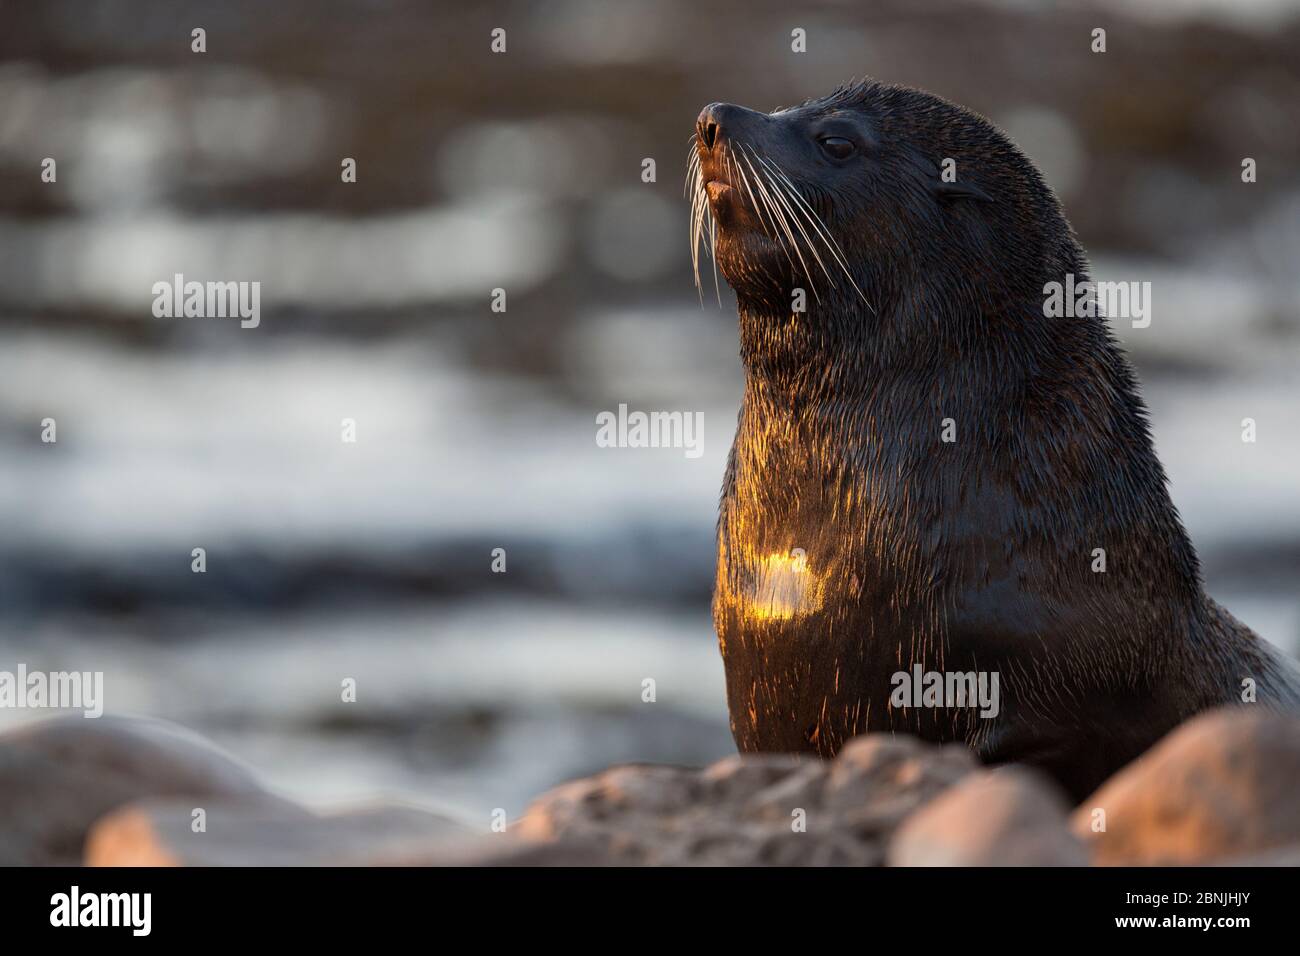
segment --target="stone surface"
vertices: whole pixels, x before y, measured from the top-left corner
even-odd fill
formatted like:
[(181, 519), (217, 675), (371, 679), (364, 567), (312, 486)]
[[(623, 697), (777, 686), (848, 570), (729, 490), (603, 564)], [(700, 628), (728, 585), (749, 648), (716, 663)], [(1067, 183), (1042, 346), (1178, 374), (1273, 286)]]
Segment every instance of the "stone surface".
[[(514, 827), (502, 835), (411, 807), (374, 806), (321, 815), (266, 792), (247, 768), (190, 732), (158, 721), (120, 718), (52, 720), (0, 736), (0, 864), (77, 864), (114, 865), (881, 865), (1074, 865), (1086, 863), (1153, 864), (1294, 865), (1300, 850), (1300, 720), (1240, 707), (1191, 720), (1111, 780), (1070, 816), (1064, 797), (1052, 782), (1026, 767), (979, 769), (965, 747), (937, 747), (906, 736), (872, 735), (852, 739), (833, 762), (790, 755), (735, 755), (702, 769), (647, 765), (620, 766), (563, 785), (538, 798)], [(1097, 810), (1105, 810), (1106, 831), (1092, 832)], [(195, 808), (204, 810), (204, 830), (193, 831)]]
[(123, 807), (96, 823), (86, 841), (86, 864), (96, 866), (253, 866), (390, 865), (439, 862), (439, 853), (462, 862), (492, 863), (495, 848), (487, 838), (477, 854), (470, 841), (475, 835), (467, 827), (439, 815), (403, 806), (375, 806), (322, 816), (288, 804), (275, 805), (241, 802), (205, 806), (204, 830), (195, 833), (192, 801), (147, 801)]
[[(1159, 865), (1227, 862), (1233, 858), (1266, 858), (1300, 842), (1300, 720), (1254, 707), (1232, 707), (1210, 712), (1181, 725), (1147, 753), (1114, 776), (1075, 810), (1072, 829), (1088, 844), (1094, 863), (1106, 865)], [(1104, 811), (1105, 832), (1094, 832), (1094, 820), (1102, 819), (1096, 811)]]
[(249, 769), (197, 735), (175, 725), (145, 718), (102, 717), (95, 720), (73, 715), (31, 724), (0, 736), (0, 865), (72, 865), (80, 862), (86, 835), (94, 821), (120, 806), (149, 796), (181, 796), (281, 803), (261, 787)]
[(699, 770), (659, 767), (622, 766), (561, 786), (536, 799), (514, 831), (525, 839), (563, 846), (573, 840), (600, 849), (612, 863), (663, 865), (878, 865), (883, 863), (886, 841), (905, 816), (974, 770), (974, 759), (964, 747), (931, 747), (912, 738), (873, 734), (850, 741), (835, 761), (780, 755), (736, 755)]
[(892, 838), (888, 853), (888, 864), (899, 866), (1044, 866), (1085, 865), (1088, 859), (1081, 843), (1068, 829), (1069, 805), (1057, 786), (1044, 776), (1026, 768), (1012, 766), (969, 775), (907, 819)]

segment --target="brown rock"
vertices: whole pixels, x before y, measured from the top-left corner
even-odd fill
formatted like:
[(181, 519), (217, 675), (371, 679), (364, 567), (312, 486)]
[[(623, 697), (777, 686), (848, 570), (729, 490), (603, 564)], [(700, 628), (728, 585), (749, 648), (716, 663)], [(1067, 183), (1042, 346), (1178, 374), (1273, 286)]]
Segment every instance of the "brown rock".
[(1068, 831), (1068, 805), (1062, 793), (1045, 777), (1026, 768), (1012, 766), (972, 774), (904, 821), (889, 845), (888, 863), (895, 866), (1008, 866), (1083, 865), (1087, 858), (1079, 841)]
[(787, 818), (793, 807), (807, 807), (820, 805), (830, 770), (831, 762), (819, 760), (808, 762), (783, 778), (757, 791), (749, 802), (754, 811), (764, 817), (778, 817), (783, 820)]
[[(1071, 823), (1076, 834), (1087, 843), (1095, 862), (1104, 865), (1165, 865), (1209, 863), (1269, 854), (1300, 842), (1300, 720), (1252, 707), (1231, 707), (1201, 715), (1178, 727), (1147, 753), (1119, 772), (1077, 808)], [(1104, 812), (1105, 832), (1093, 832), (1093, 821), (1101, 818), (1097, 811)]]
[(513, 832), (526, 839), (562, 845), (572, 840), (584, 841), (618, 864), (687, 865), (879, 865), (884, 859), (884, 841), (904, 816), (974, 769), (973, 758), (962, 748), (937, 748), (910, 738), (881, 735), (853, 740), (834, 762), (790, 755), (734, 755), (701, 770), (660, 767), (622, 767), (561, 786), (535, 800)]
[(166, 796), (281, 802), (262, 788), (249, 769), (203, 739), (179, 726), (151, 719), (112, 717), (93, 719), (76, 716), (43, 721), (0, 735), (0, 865), (74, 865), (80, 862), (86, 834), (93, 822), (119, 806), (147, 797)]
[(697, 778), (703, 785), (708, 796), (716, 799), (745, 798), (766, 787), (786, 780), (806, 762), (814, 758), (804, 758), (791, 754), (737, 754), (719, 760), (699, 773)]
[(322, 816), (289, 804), (213, 803), (205, 807), (204, 830), (194, 832), (193, 801), (146, 801), (121, 808), (95, 824), (86, 842), (86, 864), (94, 866), (326, 866), (385, 865), (409, 862), (438, 863), (440, 853), (463, 862), (495, 862), (492, 853), (505, 842), (500, 838), (480, 851), (481, 861), (471, 851), (471, 830), (440, 815), (402, 806), (373, 807)]
[(833, 763), (826, 791), (827, 806), (843, 814), (846, 821), (864, 832), (885, 833), (893, 830), (904, 818), (975, 769), (975, 759), (966, 747), (928, 745), (914, 737), (876, 734), (861, 736), (850, 741)]

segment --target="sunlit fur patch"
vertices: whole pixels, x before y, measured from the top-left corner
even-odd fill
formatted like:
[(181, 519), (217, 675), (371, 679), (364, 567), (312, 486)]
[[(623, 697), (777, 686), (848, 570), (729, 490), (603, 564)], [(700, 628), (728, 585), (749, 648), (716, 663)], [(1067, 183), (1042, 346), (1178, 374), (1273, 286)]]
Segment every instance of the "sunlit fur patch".
[(808, 614), (820, 609), (823, 598), (823, 581), (812, 568), (803, 552), (796, 548), (792, 553), (774, 553), (759, 559), (754, 571), (751, 591), (745, 598), (745, 609), (747, 614), (758, 620), (788, 620), (799, 614)]

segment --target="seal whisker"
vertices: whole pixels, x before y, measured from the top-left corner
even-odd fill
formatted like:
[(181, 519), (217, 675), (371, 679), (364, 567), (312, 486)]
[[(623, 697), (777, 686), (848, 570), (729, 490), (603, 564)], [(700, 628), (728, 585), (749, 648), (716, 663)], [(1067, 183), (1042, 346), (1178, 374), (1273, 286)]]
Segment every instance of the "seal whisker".
[(694, 241), (696, 276), (696, 283), (702, 300), (702, 281), (699, 276), (699, 264), (701, 256), (700, 247), (704, 242), (705, 238), (706, 223), (711, 221), (709, 212), (707, 208), (707, 198), (702, 196), (697, 201), (697, 206), (695, 216), (695, 237)]
[[(814, 236), (821, 236), (816, 224), (809, 216), (806, 210), (797, 203), (792, 207), (787, 197), (788, 189), (778, 180), (772, 183), (774, 192), (785, 207), (806, 241), (810, 251), (817, 260), (829, 282), (833, 285), (834, 281), (828, 268), (817, 250), (812, 237), (804, 230), (801, 219), (808, 222), (813, 231)], [(836, 259), (836, 265), (843, 269), (843, 264)], [(849, 276), (850, 282), (853, 278)]]
[(702, 292), (700, 288), (699, 265), (699, 221), (701, 194), (703, 189), (698, 164), (693, 167), (688, 159), (688, 183), (694, 184), (695, 190), (691, 198), (689, 221), (689, 230), (690, 250), (695, 284), (699, 292), (702, 306)]
[[(797, 207), (792, 207), (788, 201), (782, 194), (779, 182), (774, 180), (769, 176), (769, 182), (778, 200), (790, 214), (790, 217), (807, 244), (811, 255), (815, 258), (829, 282), (833, 285), (833, 280), (827, 267), (796, 213)], [(754, 153), (756, 159), (762, 162), (762, 158)]]
[(741, 183), (750, 202), (757, 214), (765, 234), (770, 236), (768, 224), (764, 216), (763, 210), (756, 198), (751, 188), (746, 174), (743, 168), (737, 165), (736, 169), (739, 174)]
[[(735, 163), (734, 167), (763, 227), (764, 233), (780, 246), (791, 266), (792, 271), (795, 267), (794, 259), (790, 254), (789, 245), (782, 231), (778, 229), (775, 217), (772, 213), (769, 200), (761, 190), (756, 194), (751, 187), (749, 177), (741, 163)], [(757, 171), (753, 172), (757, 181)], [(740, 149), (744, 148), (742, 143)]]
[(709, 226), (710, 240), (709, 247), (715, 284), (715, 290), (719, 306), (721, 307), (720, 285), (718, 277), (716, 244), (717, 232), (717, 226), (716, 221), (710, 213), (709, 218)]
[(764, 194), (769, 204), (769, 208), (779, 220), (784, 231), (795, 254), (799, 259), (805, 276), (815, 295), (820, 299), (808, 268), (793, 232), (785, 216), (780, 207), (771, 197), (768, 189), (764, 182), (765, 177), (749, 162), (748, 158), (742, 155), (742, 159), (748, 164), (755, 177), (755, 182), (760, 192)]
[(708, 249), (712, 263), (717, 301), (721, 307), (720, 282), (718, 276), (716, 244), (717, 233), (716, 224), (709, 208), (698, 151), (692, 149), (688, 156), (687, 183), (685, 190), (689, 193), (693, 184), (695, 194), (691, 205), (689, 226), (692, 263), (696, 287), (703, 305), (702, 286), (699, 274), (699, 247), (704, 236), (706, 216), (709, 240)]
[(740, 164), (736, 164), (736, 169), (739, 174), (743, 186), (763, 226), (765, 234), (780, 244), (793, 269), (793, 258), (790, 256), (783, 237), (777, 228), (765, 198), (761, 198), (761, 194), (756, 195), (751, 187), (748, 175)]
[(758, 157), (784, 181), (791, 196), (800, 205), (813, 228), (818, 232), (826, 243), (828, 248), (863, 301), (874, 314), (874, 309), (852, 275), (842, 250), (820, 217), (798, 190), (788, 175), (772, 162)]
[[(740, 172), (747, 191), (761, 218), (765, 215), (771, 231), (771, 238), (780, 244), (783, 252), (794, 269), (794, 260), (790, 253), (787, 238), (789, 234), (779, 227), (774, 213), (769, 195), (762, 187), (757, 170), (745, 158), (745, 164), (753, 175), (755, 183), (759, 186), (759, 193), (754, 193), (750, 186), (750, 174), (745, 172), (745, 168), (738, 163), (737, 168)], [(741, 143), (740, 148), (743, 150), (747, 147)]]
[[(703, 238), (705, 216), (709, 215), (708, 204), (698, 152), (692, 148), (688, 156), (687, 184), (686, 191), (693, 193), (690, 211), (689, 234), (693, 272), (698, 295), (703, 306), (702, 285), (699, 273), (700, 245)], [(716, 248), (711, 219), (710, 220), (710, 255), (714, 257), (715, 283), (716, 287)], [(718, 300), (721, 305), (720, 288), (718, 288)]]
[(695, 283), (702, 307), (703, 303), (699, 269), (700, 219), (698, 198), (692, 204), (690, 215), (690, 247), (693, 271)]
[(746, 144), (738, 144), (742, 158), (753, 174), (755, 183), (760, 189), (756, 194), (751, 187), (749, 174), (745, 172), (745, 167), (738, 162), (734, 166), (764, 227), (764, 233), (769, 235), (772, 240), (778, 244), (790, 265), (792, 271), (798, 270), (791, 252), (791, 247), (794, 242), (793, 234), (781, 222), (779, 225), (770, 197), (759, 179), (759, 174), (742, 154)]
[(779, 225), (781, 231), (783, 248), (788, 256), (792, 246), (797, 256), (799, 252), (794, 235), (785, 217), (775, 203), (767, 184), (756, 168), (749, 164), (751, 170), (754, 174), (754, 181), (763, 199), (764, 205), (775, 224)]
[(820, 216), (785, 173), (776, 167), (776, 172), (788, 183), (790, 195), (804, 208), (809, 221), (822, 237), (832, 255), (844, 271), (844, 275), (854, 287), (865, 306), (875, 315), (875, 308), (854, 278), (839, 242), (833, 236)]
[(700, 170), (698, 152), (693, 148), (688, 151), (687, 173), (683, 189), (683, 198), (691, 198), (692, 192), (692, 187), (698, 187), (700, 183)]

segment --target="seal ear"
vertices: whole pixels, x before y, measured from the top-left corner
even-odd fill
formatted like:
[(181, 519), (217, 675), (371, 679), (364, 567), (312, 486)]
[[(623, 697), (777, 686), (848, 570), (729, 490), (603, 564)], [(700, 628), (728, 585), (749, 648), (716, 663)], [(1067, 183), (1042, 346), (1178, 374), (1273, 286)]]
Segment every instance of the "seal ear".
[(941, 180), (934, 180), (931, 185), (932, 192), (941, 203), (947, 203), (963, 199), (967, 199), (982, 202), (993, 202), (993, 198), (977, 186), (969, 182), (945, 182)]
[(930, 190), (941, 203), (952, 203), (959, 199), (973, 199), (979, 203), (992, 203), (994, 198), (972, 182), (945, 182), (941, 179), (936, 179), (931, 183)]
[(927, 157), (917, 155), (913, 158), (922, 170), (931, 193), (937, 201), (945, 205), (952, 202), (965, 199), (982, 202), (994, 202), (993, 198), (979, 187), (968, 181), (948, 182), (942, 178), (940, 167)]

